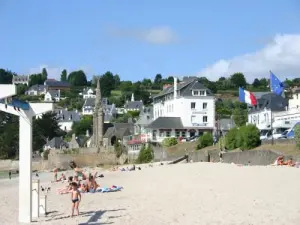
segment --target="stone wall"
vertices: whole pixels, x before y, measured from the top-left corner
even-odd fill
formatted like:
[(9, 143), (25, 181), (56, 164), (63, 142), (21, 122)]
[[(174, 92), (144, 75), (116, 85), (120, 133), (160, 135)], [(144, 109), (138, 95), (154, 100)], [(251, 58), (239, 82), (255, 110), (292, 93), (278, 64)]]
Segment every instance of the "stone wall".
[(84, 150), (86, 149), (80, 149), (78, 153), (72, 154), (66, 154), (62, 152), (58, 151), (52, 151), (49, 153), (48, 160), (48, 165), (49, 169), (53, 169), (51, 168), (57, 167), (61, 169), (69, 169), (69, 162), (74, 160), (79, 167), (84, 167), (88, 166), (95, 167), (101, 165), (114, 165), (118, 163), (118, 160), (114, 152), (105, 152), (95, 153), (96, 149), (92, 150), (90, 149), (91, 153)]
[[(281, 153), (275, 151), (269, 150), (247, 150), (249, 151), (228, 152), (223, 154), (223, 163), (247, 164), (250, 162), (252, 166), (253, 165), (268, 165), (273, 164), (275, 160)], [(201, 151), (197, 151), (189, 153), (189, 159), (193, 161), (194, 162), (208, 162), (208, 153), (210, 156), (210, 161), (213, 162), (219, 162), (219, 152), (217, 151), (203, 151), (199, 150)], [(288, 158), (293, 158), (294, 161), (300, 161), (300, 157), (293, 157), (285, 155), (285, 160), (290, 159)]]
[[(0, 160), (0, 171), (17, 170), (19, 170), (19, 161), (13, 160)], [(47, 170), (48, 168), (48, 161), (46, 160), (40, 160), (38, 161), (33, 161), (32, 164), (32, 169), (33, 171), (38, 170), (38, 171)]]
[[(296, 144), (295, 140), (293, 139), (277, 139), (275, 140), (274, 138), (274, 144)], [(272, 144), (272, 141), (270, 140), (264, 140), (263, 139), (262, 144)]]

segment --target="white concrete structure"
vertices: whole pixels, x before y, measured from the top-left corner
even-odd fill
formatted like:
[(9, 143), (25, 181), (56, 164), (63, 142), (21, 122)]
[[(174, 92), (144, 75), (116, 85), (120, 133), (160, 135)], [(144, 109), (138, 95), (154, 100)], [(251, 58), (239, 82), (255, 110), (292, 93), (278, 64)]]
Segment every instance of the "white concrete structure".
[(32, 217), (34, 218), (38, 218), (39, 216), (40, 199), (40, 183), (38, 179), (37, 180), (33, 180), (32, 183)]
[[(49, 103), (26, 103), (18, 101), (12, 101), (12, 103), (5, 100), (5, 103), (0, 104), (0, 110), (14, 115), (19, 116), (19, 169), (19, 223), (30, 223), (32, 219), (32, 117), (45, 112), (53, 110), (53, 104)], [(16, 94), (16, 87), (13, 85), (0, 85), (0, 99), (4, 99), (12, 96)]]
[(300, 89), (298, 88), (296, 89), (295, 89), (291, 99), (289, 99), (289, 109), (298, 108), (300, 108)]
[(153, 140), (161, 141), (166, 137), (187, 137), (197, 135), (207, 131), (212, 132), (215, 127), (215, 98), (211, 91), (202, 84), (194, 77), (187, 77), (182, 82), (177, 84), (177, 79), (174, 77), (174, 85), (164, 89), (162, 93), (153, 97), (153, 105), (154, 121), (149, 126), (152, 130)]

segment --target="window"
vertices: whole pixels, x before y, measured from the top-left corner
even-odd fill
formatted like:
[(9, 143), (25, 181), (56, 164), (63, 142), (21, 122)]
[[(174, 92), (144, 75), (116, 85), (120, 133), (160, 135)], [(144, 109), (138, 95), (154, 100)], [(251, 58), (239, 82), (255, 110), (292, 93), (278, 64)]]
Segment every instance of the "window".
[(180, 137), (180, 132), (178, 131), (176, 131), (176, 136), (177, 138)]
[(204, 96), (205, 95), (205, 91), (200, 91), (199, 94), (200, 96)]
[(206, 95), (206, 91), (204, 90), (193, 90), (192, 93), (193, 96), (205, 96)]
[(207, 122), (207, 116), (203, 116), (203, 122)]
[(186, 132), (184, 131), (182, 131), (181, 136), (184, 137), (186, 136)]
[(193, 91), (193, 95), (196, 96), (200, 95), (199, 94), (199, 92), (197, 91)]
[(191, 102), (191, 109), (195, 109), (196, 103), (195, 102)]
[(207, 103), (205, 101), (203, 104), (203, 109), (207, 109)]
[(166, 131), (166, 137), (170, 137), (170, 131)]
[(159, 136), (162, 137), (164, 136), (164, 131), (159, 130), (161, 131), (159, 131)]

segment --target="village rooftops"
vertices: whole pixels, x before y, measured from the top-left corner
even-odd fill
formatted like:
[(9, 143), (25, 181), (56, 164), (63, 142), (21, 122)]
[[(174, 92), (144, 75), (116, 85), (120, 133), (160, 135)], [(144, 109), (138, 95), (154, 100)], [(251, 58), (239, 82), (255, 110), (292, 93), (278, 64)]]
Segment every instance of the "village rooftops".
[[(203, 84), (199, 82), (197, 77), (188, 77), (184, 79), (183, 80), (183, 81), (178, 83), (177, 86), (178, 97), (179, 96), (187, 97), (189, 96), (193, 96), (193, 90), (205, 90), (206, 92), (206, 96), (213, 96), (213, 94), (210, 89), (206, 88)], [(169, 86), (165, 88), (162, 92), (155, 96), (153, 96), (153, 99), (161, 98), (161, 97), (174, 93), (174, 85), (169, 85)]]
[(143, 102), (141, 101), (128, 101), (130, 102), (126, 102), (124, 108), (130, 111), (131, 110), (135, 110), (137, 109), (141, 111), (143, 107)]
[(54, 79), (49, 79), (45, 81), (44, 84), (45, 85), (49, 87), (70, 87), (70, 84), (68, 82), (62, 81), (58, 81)]
[(54, 149), (59, 149), (65, 147), (63, 148), (68, 148), (68, 144), (64, 141), (62, 137), (55, 137), (53, 138), (44, 145), (44, 147), (48, 147)]
[(147, 126), (147, 128), (154, 129), (184, 129), (182, 122), (180, 117), (158, 117), (157, 119), (152, 122), (152, 123)]
[(266, 109), (270, 109), (273, 111), (285, 111), (288, 106), (288, 100), (284, 98), (281, 96), (279, 96), (274, 93), (271, 93), (263, 95), (262, 94), (261, 98), (257, 99), (257, 106), (251, 108), (249, 112), (250, 113), (256, 113), (262, 110)]
[[(85, 101), (83, 108), (84, 107), (93, 107), (91, 108), (95, 107), (95, 103), (96, 99), (94, 98), (87, 98)], [(107, 102), (107, 98), (102, 98), (102, 106), (104, 107), (106, 106), (108, 101)]]
[(58, 118), (59, 122), (69, 122), (71, 121), (76, 122), (80, 121), (80, 113), (79, 115), (78, 111), (69, 111), (65, 109), (56, 109), (55, 111), (57, 115), (57, 120)]

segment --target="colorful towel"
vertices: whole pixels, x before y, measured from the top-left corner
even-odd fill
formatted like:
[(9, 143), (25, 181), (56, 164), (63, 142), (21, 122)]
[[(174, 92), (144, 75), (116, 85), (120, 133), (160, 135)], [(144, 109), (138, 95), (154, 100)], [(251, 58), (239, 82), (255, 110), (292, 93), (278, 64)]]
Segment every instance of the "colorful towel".
[(120, 191), (124, 188), (120, 186), (116, 186), (114, 185), (110, 188), (104, 187), (96, 191), (103, 193), (114, 192)]

